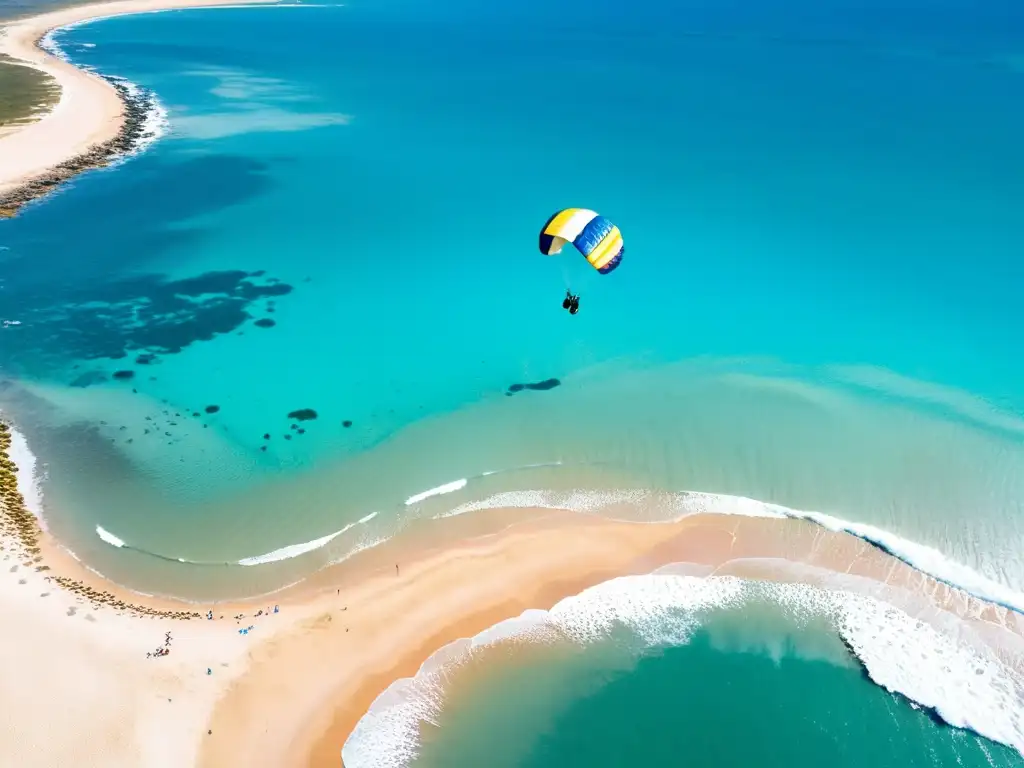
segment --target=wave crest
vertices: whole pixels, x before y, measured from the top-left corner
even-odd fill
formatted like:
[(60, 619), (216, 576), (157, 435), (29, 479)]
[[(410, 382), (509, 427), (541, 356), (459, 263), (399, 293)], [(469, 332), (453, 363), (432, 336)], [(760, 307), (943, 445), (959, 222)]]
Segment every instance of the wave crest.
[(825, 616), (876, 684), (932, 710), (947, 722), (1015, 748), (1024, 756), (1024, 676), (1000, 662), (996, 655), (945, 634), (882, 601), (867, 596), (804, 585), (751, 582), (731, 577), (698, 577), (661, 571), (644, 576), (625, 576), (605, 582), (559, 602), (550, 611), (532, 610), (471, 637), (449, 644), (431, 656), (413, 677), (396, 681), (376, 699), (343, 746), (342, 757), (347, 768), (397, 768), (408, 765), (419, 753), (419, 731), (421, 722), (437, 724), (445, 702), (445, 683), (451, 671), (482, 649), (511, 638), (538, 641), (559, 637), (585, 645), (607, 637), (616, 626), (626, 626), (648, 645), (685, 645), (709, 610), (740, 607), (746, 600), (769, 598), (783, 610), (802, 616)]

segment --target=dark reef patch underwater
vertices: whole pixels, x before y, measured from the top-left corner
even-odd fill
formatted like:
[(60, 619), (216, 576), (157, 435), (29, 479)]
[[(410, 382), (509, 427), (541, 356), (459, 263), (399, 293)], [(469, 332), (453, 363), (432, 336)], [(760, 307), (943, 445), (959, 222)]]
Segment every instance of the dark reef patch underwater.
[[(293, 286), (280, 282), (254, 281), (263, 274), (231, 270), (207, 272), (193, 277), (175, 280), (154, 274), (135, 275), (104, 282), (68, 280), (60, 283), (19, 285), (15, 279), (8, 279), (1, 314), (21, 320), (16, 333), (6, 333), (0, 352), (0, 367), (10, 371), (25, 370), (36, 375), (56, 374), (76, 360), (121, 360), (134, 353), (136, 365), (151, 365), (159, 355), (175, 354), (197, 342), (206, 341), (231, 332), (253, 318), (249, 311), (253, 302), (290, 293)], [(105, 374), (95, 371), (79, 375), (71, 384), (82, 387), (105, 380)], [(135, 373), (129, 370), (118, 370), (112, 374), (115, 379), (130, 379)]]

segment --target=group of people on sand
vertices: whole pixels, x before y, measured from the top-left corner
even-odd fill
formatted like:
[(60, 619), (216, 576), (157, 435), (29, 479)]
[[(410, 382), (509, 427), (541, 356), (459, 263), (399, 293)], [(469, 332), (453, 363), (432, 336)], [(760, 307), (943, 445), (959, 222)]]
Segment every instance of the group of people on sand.
[(167, 656), (170, 652), (170, 646), (172, 639), (171, 632), (167, 631), (165, 634), (165, 640), (163, 646), (158, 647), (155, 651), (146, 653), (147, 658)]
[[(259, 610), (254, 616), (256, 618), (264, 616), (268, 616), (272, 613), (279, 613), (279, 606), (275, 605), (272, 611), (268, 606), (268, 608)], [(246, 635), (253, 629), (255, 625), (249, 625), (249, 626), (238, 630), (239, 634)], [(244, 614), (240, 614), (235, 617), (236, 621), (244, 618)]]

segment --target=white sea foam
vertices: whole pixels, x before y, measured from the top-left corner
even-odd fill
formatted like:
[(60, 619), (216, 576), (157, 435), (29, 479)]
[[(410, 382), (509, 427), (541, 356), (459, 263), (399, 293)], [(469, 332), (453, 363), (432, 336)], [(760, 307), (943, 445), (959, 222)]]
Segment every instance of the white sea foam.
[(134, 102), (142, 102), (144, 110), (144, 116), (137, 136), (130, 150), (125, 153), (122, 157), (132, 157), (141, 153), (167, 133), (170, 123), (167, 109), (159, 100), (155, 93), (123, 78), (109, 77), (125, 88), (128, 98)]
[(348, 524), (338, 531), (308, 542), (285, 546), (268, 553), (239, 560), (236, 564), (244, 566), (253, 566), (290, 559), (323, 547), (336, 538), (346, 533), (359, 525), (364, 525), (374, 519), (378, 513), (372, 512), (353, 523)]
[(410, 506), (433, 496), (450, 493), (465, 488), (468, 483), (467, 478), (462, 478), (457, 480), (432, 488), (409, 497), (405, 502), (405, 506)]
[(126, 545), (125, 541), (105, 529), (101, 525), (96, 525), (96, 532), (100, 539), (113, 546), (119, 548), (125, 547)]
[[(122, 154), (118, 161), (138, 155), (167, 133), (169, 125), (168, 112), (155, 93), (121, 77), (103, 75), (90, 66), (73, 62), (58, 42), (58, 36), (68, 31), (107, 17), (99, 17), (76, 22), (51, 30), (40, 42), (40, 47), (50, 54), (87, 72), (102, 77), (122, 91), (127, 100), (140, 106), (144, 113), (139, 132), (131, 148)], [(95, 48), (95, 43), (85, 43), (80, 46), (86, 48)], [(63, 90), (57, 107), (65, 100)]]
[(746, 599), (771, 597), (785, 610), (801, 615), (826, 616), (877, 684), (933, 709), (946, 721), (1024, 751), (1024, 679), (991, 654), (946, 635), (883, 602), (865, 596), (796, 584), (763, 584), (726, 577), (701, 578), (664, 572), (617, 578), (559, 602), (551, 611), (532, 610), (472, 637), (447, 645), (425, 662), (415, 677), (399, 680), (381, 694), (355, 728), (341, 751), (348, 768), (407, 766), (418, 754), (419, 722), (438, 723), (445, 699), (444, 685), (449, 672), (480, 649), (512, 637), (541, 640), (554, 636), (586, 644), (608, 636), (614, 627), (625, 625), (648, 645), (685, 644), (709, 610), (741, 606)]
[(531, 490), (500, 493), (475, 501), (466, 502), (436, 517), (448, 517), (486, 509), (505, 508), (530, 508), (565, 509), (583, 513), (606, 514), (619, 505), (657, 512), (661, 517), (650, 522), (676, 521), (690, 515), (703, 513), (737, 515), (755, 517), (803, 519), (836, 532), (844, 532), (870, 542), (929, 576), (985, 600), (1024, 613), (1024, 594), (949, 558), (934, 548), (911, 541), (875, 526), (844, 520), (824, 513), (791, 509), (783, 506), (738, 496), (687, 491), (674, 493), (627, 489), (618, 491), (599, 491), (576, 490), (565, 492)]
[(350, 524), (338, 531), (308, 542), (285, 546), (265, 554), (239, 559), (236, 564), (244, 566), (253, 566), (290, 559), (325, 546), (334, 539), (351, 529), (356, 524)]

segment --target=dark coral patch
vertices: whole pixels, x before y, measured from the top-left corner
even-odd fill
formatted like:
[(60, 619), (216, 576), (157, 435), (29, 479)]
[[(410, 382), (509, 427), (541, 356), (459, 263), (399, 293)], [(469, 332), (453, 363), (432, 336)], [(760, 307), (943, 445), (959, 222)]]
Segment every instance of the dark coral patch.
[(193, 344), (238, 330), (253, 318), (253, 309), (264, 306), (267, 300), (291, 293), (292, 286), (279, 283), (271, 285), (240, 269), (205, 273), (175, 281), (158, 274), (133, 275), (122, 279), (65, 280), (54, 283), (22, 281), (19, 274), (11, 275), (8, 287), (14, 303), (9, 312), (24, 320), (27, 333), (11, 334), (0, 349), (0, 366), (30, 363), (36, 372), (58, 371), (68, 360), (123, 359), (130, 353), (137, 366), (160, 363), (158, 356), (173, 355)]
[(212, 414), (217, 413), (220, 409), (220, 405), (207, 405), (204, 410), (208, 414)]
[(293, 411), (288, 414), (288, 419), (294, 419), (298, 421), (304, 421), (316, 419), (318, 415), (316, 411), (312, 409), (306, 408)]
[(353, 423), (351, 420), (346, 420), (341, 423), (344, 428), (348, 428), (352, 427)]
[(127, 380), (133, 378), (135, 375), (134, 371), (128, 370), (119, 370), (112, 373), (113, 378), (119, 380)]
[(262, 318), (255, 321), (255, 325), (262, 328), (268, 328), (273, 327), (277, 324), (275, 321), (269, 318)]

